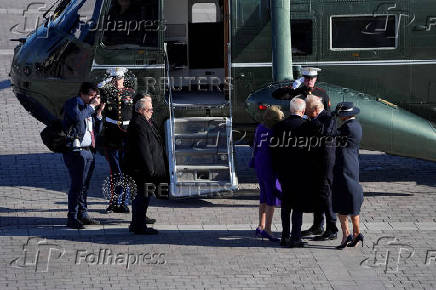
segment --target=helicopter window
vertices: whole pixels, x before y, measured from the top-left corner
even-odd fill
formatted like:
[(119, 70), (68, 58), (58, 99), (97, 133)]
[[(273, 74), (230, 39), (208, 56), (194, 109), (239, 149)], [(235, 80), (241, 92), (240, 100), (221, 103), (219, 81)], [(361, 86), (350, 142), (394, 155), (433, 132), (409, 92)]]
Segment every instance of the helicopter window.
[(291, 28), (292, 34), (291, 32), (292, 54), (295, 56), (301, 56), (308, 55), (312, 54), (313, 36), (313, 32), (312, 20), (308, 19), (301, 19), (296, 20), (291, 20)]
[(192, 7), (192, 23), (200, 23), (217, 22), (217, 7), (215, 3), (195, 3)]
[(100, 9), (96, 9), (98, 5), (100, 7), (102, 1), (90, 0), (92, 1), (87, 0), (83, 5), (77, 12), (78, 16), (77, 21), (73, 27), (72, 31), (77, 39), (90, 43), (94, 43), (94, 39), (93, 35), (98, 25), (98, 20)]
[(152, 47), (156, 47), (158, 44), (158, 31), (161, 29), (158, 14), (159, 3), (158, 0), (113, 0), (108, 15), (103, 19), (104, 23), (104, 28), (103, 43), (108, 46), (133, 45)]
[(68, 7), (62, 14), (59, 18), (58, 28), (63, 30), (73, 35), (81, 41), (86, 42), (90, 44), (94, 44), (94, 37), (96, 29), (98, 24), (98, 20), (103, 0), (81, 0), (75, 2)]
[(397, 44), (396, 19), (395, 15), (382, 15), (380, 16), (367, 15), (363, 16), (335, 16), (331, 17), (331, 42), (330, 46), (331, 50), (362, 50), (385, 49), (395, 49)]

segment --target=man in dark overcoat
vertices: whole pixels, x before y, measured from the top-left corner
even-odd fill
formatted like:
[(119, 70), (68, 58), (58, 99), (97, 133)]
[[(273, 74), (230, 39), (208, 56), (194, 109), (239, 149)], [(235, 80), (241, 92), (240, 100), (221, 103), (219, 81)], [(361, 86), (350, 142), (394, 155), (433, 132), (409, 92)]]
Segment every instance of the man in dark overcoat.
[[(287, 247), (303, 247), (307, 244), (301, 241), (301, 229), (303, 212), (312, 212), (311, 195), (310, 191), (306, 191), (306, 187), (305, 175), (308, 168), (306, 144), (307, 139), (304, 135), (306, 134), (308, 121), (303, 118), (306, 104), (301, 98), (295, 98), (290, 101), (290, 116), (273, 127), (273, 138), (271, 142), (273, 168), (277, 174), (280, 183), (282, 187), (283, 194), (281, 214), (282, 224), (283, 229), (282, 234), (281, 245)], [(292, 210), (292, 232), (290, 232), (290, 214)]]
[(132, 205), (132, 220), (130, 228), (135, 234), (158, 234), (157, 230), (147, 227), (145, 222), (145, 218), (151, 195), (163, 187), (167, 189), (168, 183), (167, 158), (164, 147), (164, 142), (152, 118), (153, 110), (151, 97), (148, 96), (141, 99), (135, 104), (135, 110), (137, 113), (133, 117), (129, 125), (127, 133), (128, 138), (126, 155), (128, 174), (134, 178), (137, 188), (137, 194)]
[(332, 209), (331, 188), (333, 180), (333, 169), (335, 161), (336, 142), (334, 137), (336, 130), (336, 118), (332, 117), (332, 114), (324, 109), (324, 105), (319, 97), (313, 95), (306, 98), (306, 114), (311, 120), (313, 126), (322, 128), (321, 134), (312, 139), (310, 151), (313, 165), (311, 172), (312, 176), (316, 177), (316, 181), (312, 183), (316, 185), (319, 196), (315, 205), (314, 219), (312, 227), (308, 230), (302, 232), (302, 237), (316, 231), (322, 232), (322, 230), (325, 214), (326, 218), (326, 231), (321, 235), (314, 237), (314, 240), (331, 240), (336, 239), (338, 230), (336, 224), (336, 216)]

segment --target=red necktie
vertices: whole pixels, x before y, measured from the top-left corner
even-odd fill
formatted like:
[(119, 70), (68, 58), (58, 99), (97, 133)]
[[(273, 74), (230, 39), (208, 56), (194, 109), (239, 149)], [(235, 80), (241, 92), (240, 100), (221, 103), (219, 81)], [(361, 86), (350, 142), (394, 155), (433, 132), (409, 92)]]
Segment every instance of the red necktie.
[(91, 141), (91, 145), (94, 149), (95, 147), (95, 136), (93, 130), (93, 122), (91, 118), (91, 127), (88, 129), (90, 129)]
[(95, 147), (95, 138), (93, 130), (91, 132), (91, 145), (94, 149)]

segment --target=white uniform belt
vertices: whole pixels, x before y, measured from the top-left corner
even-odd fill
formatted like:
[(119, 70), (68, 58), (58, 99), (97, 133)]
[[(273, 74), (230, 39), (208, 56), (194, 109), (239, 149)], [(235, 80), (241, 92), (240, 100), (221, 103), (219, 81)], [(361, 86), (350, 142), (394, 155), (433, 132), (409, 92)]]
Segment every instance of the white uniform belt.
[(105, 120), (107, 122), (118, 125), (129, 125), (130, 121), (120, 121), (114, 120), (108, 117), (106, 117)]

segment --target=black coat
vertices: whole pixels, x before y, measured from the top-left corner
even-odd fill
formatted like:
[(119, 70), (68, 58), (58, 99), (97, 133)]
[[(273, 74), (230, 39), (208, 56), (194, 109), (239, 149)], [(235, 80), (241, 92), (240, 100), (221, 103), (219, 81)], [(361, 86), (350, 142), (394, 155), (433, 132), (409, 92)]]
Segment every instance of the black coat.
[(150, 124), (142, 115), (135, 114), (130, 123), (127, 132), (126, 166), (128, 170), (128, 174), (133, 176), (136, 180), (141, 178), (144, 182), (153, 183), (157, 186), (160, 183), (167, 183), (168, 179), (167, 158), (164, 147), (164, 143), (154, 123)]
[(310, 122), (296, 115), (292, 115), (280, 122), (273, 127), (273, 139), (271, 142), (273, 168), (277, 175), (282, 187), (283, 195), (283, 199), (291, 208), (306, 212), (313, 212), (316, 198), (316, 193), (310, 185), (312, 181), (309, 178), (310, 162), (309, 161), (310, 155), (308, 149), (307, 143), (309, 136), (314, 134), (313, 124)]
[(334, 175), (332, 195), (333, 210), (337, 213), (345, 215), (355, 215), (359, 214), (363, 199), (363, 191), (361, 186), (359, 183), (359, 148), (362, 135), (362, 129), (358, 121), (353, 119), (344, 123), (338, 130), (338, 142), (336, 150), (336, 160), (334, 168)]
[(333, 181), (333, 170), (335, 162), (336, 150), (336, 137), (337, 133), (336, 122), (336, 118), (332, 116), (329, 111), (323, 110), (313, 122), (315, 126), (322, 128), (317, 140), (317, 146), (311, 150), (311, 158), (312, 168), (311, 172), (313, 177), (317, 177), (317, 180), (312, 183), (316, 190), (318, 190), (320, 195), (320, 203), (315, 205), (321, 211), (323, 211), (326, 204), (331, 197), (331, 189)]

